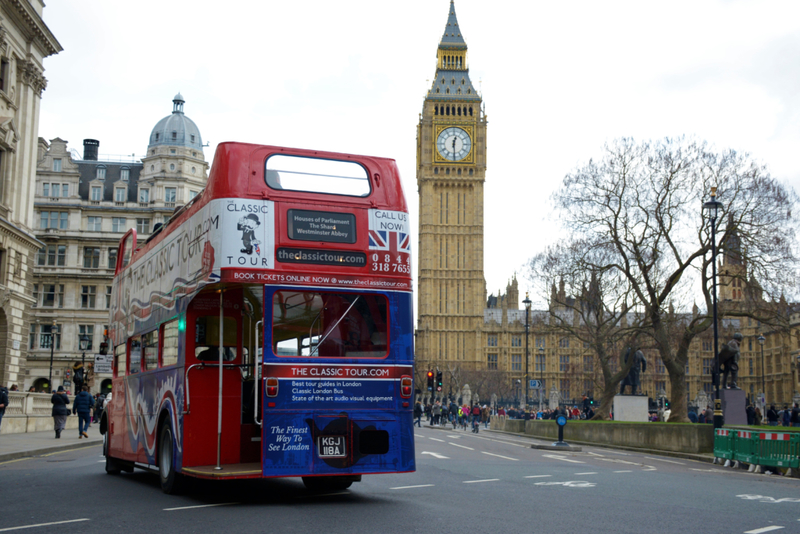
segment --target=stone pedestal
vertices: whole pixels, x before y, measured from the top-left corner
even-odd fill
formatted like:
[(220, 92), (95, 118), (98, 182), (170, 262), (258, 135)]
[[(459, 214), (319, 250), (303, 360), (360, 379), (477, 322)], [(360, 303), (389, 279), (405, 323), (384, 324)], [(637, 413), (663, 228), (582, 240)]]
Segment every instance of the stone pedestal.
[(648, 399), (646, 396), (632, 395), (615, 395), (613, 403), (614, 421), (644, 422), (648, 422)]
[(724, 421), (724, 425), (747, 425), (746, 406), (746, 394), (744, 390), (722, 389), (720, 391)]

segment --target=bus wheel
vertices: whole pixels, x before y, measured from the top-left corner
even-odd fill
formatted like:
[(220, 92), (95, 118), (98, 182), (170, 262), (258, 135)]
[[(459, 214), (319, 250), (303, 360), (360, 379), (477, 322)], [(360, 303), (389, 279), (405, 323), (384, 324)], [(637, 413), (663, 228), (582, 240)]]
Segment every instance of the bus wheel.
[(158, 450), (159, 474), (162, 491), (168, 494), (176, 494), (180, 492), (182, 485), (182, 476), (175, 471), (175, 466), (173, 454), (174, 444), (173, 432), (169, 423), (164, 423), (161, 429)]
[(103, 454), (105, 458), (105, 469), (106, 473), (114, 475), (120, 473), (121, 469), (118, 463), (114, 459), (110, 457), (109, 452), (109, 435), (107, 432), (104, 436), (103, 447)]
[(313, 491), (335, 491), (347, 489), (352, 485), (353, 481), (352, 477), (340, 476), (332, 476), (328, 477), (324, 476), (318, 476), (314, 477), (302, 477), (302, 481), (307, 489)]

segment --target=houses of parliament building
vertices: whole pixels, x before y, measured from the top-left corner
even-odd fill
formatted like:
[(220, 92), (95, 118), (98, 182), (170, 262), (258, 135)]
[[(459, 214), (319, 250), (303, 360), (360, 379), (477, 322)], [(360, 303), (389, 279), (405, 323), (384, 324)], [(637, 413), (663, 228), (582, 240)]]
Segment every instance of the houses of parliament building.
[[(531, 310), (528, 321), (530, 329), (526, 340), (526, 310), (520, 308), (520, 292), (515, 275), (503, 291), (487, 296), (483, 267), (484, 247), (484, 189), (487, 173), (487, 121), (481, 96), (470, 79), (466, 43), (451, 0), (445, 31), (438, 45), (436, 74), (425, 98), (417, 129), (416, 173), (419, 198), (418, 315), (415, 351), (418, 388), (428, 397), (424, 377), (428, 370), (442, 371), (442, 391), (433, 396), (458, 398), (465, 384), (484, 401), (494, 394), (503, 402), (519, 402), (524, 395), (527, 379), (541, 379), (547, 399), (555, 389), (563, 403), (602, 392), (602, 372), (592, 353), (582, 342), (554, 327), (549, 318), (551, 310)], [(800, 390), (798, 363), (800, 356), (800, 314), (791, 317), (791, 328), (773, 331), (750, 319), (721, 318), (720, 343), (726, 342), (737, 331), (743, 334), (738, 385), (753, 399), (765, 386), (767, 403), (793, 403)], [(689, 352), (686, 379), (690, 405), (712, 396), (713, 340), (710, 329), (695, 340)], [(729, 305), (744, 304), (747, 299), (762, 299), (756, 280), (747, 278), (746, 265), (724, 254), (719, 261), (719, 300)], [(668, 374), (656, 351), (644, 349), (648, 369), (642, 376), (642, 391), (651, 398), (671, 398)], [(555, 301), (564, 302), (563, 287), (553, 287)], [(539, 399), (537, 392), (531, 392), (531, 400)]]

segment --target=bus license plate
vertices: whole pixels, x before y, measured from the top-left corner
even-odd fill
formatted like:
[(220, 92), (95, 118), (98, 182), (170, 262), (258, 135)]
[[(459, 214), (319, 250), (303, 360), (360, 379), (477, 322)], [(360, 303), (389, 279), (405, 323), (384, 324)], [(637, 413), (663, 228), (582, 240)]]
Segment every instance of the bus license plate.
[(318, 456), (321, 458), (329, 458), (346, 457), (345, 436), (320, 436), (318, 439)]

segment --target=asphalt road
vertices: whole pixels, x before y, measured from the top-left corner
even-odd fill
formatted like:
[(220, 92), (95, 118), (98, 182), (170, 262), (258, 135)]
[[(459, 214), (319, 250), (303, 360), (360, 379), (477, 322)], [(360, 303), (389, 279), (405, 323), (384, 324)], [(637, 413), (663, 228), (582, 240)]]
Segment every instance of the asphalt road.
[(0, 464), (0, 532), (79, 532), (83, 533), (198, 532), (317, 532), (323, 534), (359, 532), (494, 533), (733, 533), (800, 532), (800, 479), (756, 474), (694, 461), (598, 448), (585, 448), (579, 453), (558, 453), (531, 449), (529, 439), (484, 431), (480, 433), (424, 428), (416, 429), (417, 473), (371, 476), (341, 492), (315, 494), (306, 490), (299, 479), (221, 482), (195, 481), (186, 496), (163, 495), (156, 475), (142, 471), (114, 476), (105, 475), (100, 445)]

